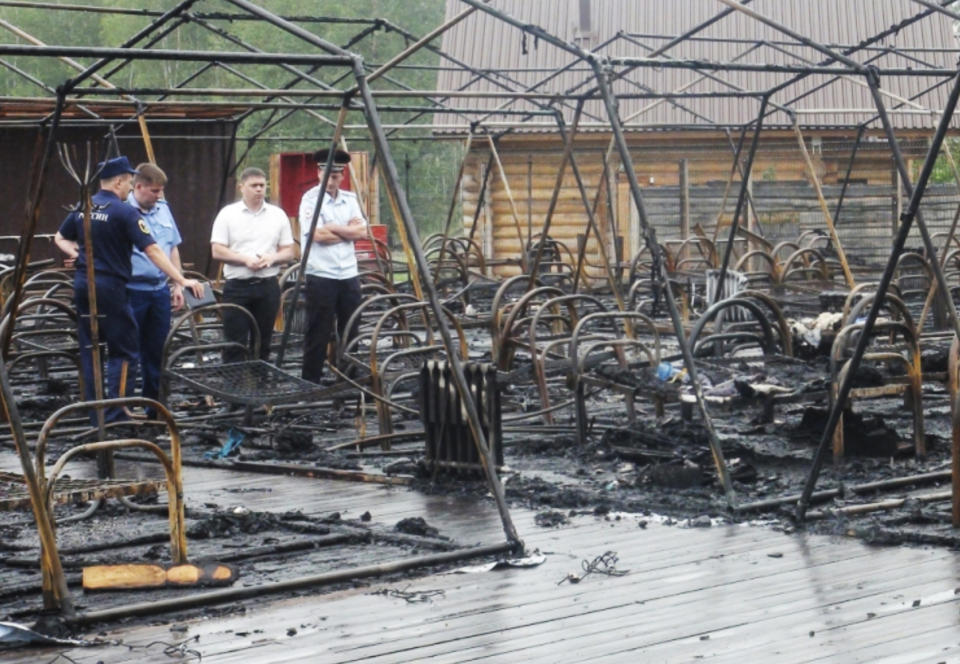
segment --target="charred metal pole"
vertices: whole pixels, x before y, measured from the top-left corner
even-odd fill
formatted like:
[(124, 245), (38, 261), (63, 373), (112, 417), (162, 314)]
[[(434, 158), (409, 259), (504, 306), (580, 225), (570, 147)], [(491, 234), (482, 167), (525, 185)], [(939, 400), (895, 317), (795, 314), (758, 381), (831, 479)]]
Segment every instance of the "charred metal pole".
[[(498, 170), (498, 173), (503, 185), (503, 190), (507, 197), (510, 205), (511, 215), (514, 221), (514, 226), (517, 234), (519, 246), (523, 247), (523, 235), (520, 221), (512, 191), (509, 184), (509, 180), (501, 161), (495, 140), (489, 133), (486, 136), (490, 151)], [(521, 269), (526, 270), (527, 266), (527, 257), (525, 252), (521, 254)]]
[[(888, 27), (881, 32), (861, 41), (857, 45), (846, 48), (839, 53), (794, 33), (787, 28), (766, 17), (745, 8), (746, 0), (740, 3), (719, 0), (730, 6), (756, 19), (779, 31), (794, 37), (811, 47), (828, 55), (828, 59), (820, 63), (815, 67), (810, 67), (805, 71), (797, 71), (795, 76), (773, 87), (768, 93), (772, 95), (795, 84), (799, 81), (814, 73), (824, 72), (824, 65), (837, 60), (856, 68), (857, 72), (849, 72), (863, 75), (863, 65), (858, 63), (847, 56), (885, 39), (896, 36), (898, 32), (937, 11), (950, 14), (945, 8), (956, 0), (942, 0), (940, 7), (930, 2), (929, 8)], [(907, 71), (899, 75), (910, 76), (914, 75)], [(952, 78), (955, 72), (951, 71), (948, 75)], [(953, 17), (960, 19), (960, 14)]]
[(854, 166), (856, 155), (866, 128), (864, 123), (859, 126), (854, 146), (852, 150), (839, 196), (837, 205), (834, 214), (834, 224), (838, 226), (840, 214), (852, 171)]
[[(555, 78), (560, 76), (582, 62), (582, 60), (578, 58), (563, 66), (550, 72), (550, 73), (532, 85), (527, 86), (522, 94), (529, 94), (542, 87)], [(485, 119), (502, 112), (506, 107), (510, 105), (509, 101), (499, 105), (494, 111), (484, 113), (478, 121), (481, 122)], [(603, 48), (620, 38), (618, 34), (596, 45), (593, 50), (598, 50)], [(569, 99), (568, 95), (574, 94), (573, 91), (577, 88), (584, 84), (582, 83), (566, 90), (558, 99), (562, 101)], [(573, 99), (578, 99), (584, 96), (577, 94)], [(555, 99), (554, 95), (550, 95), (551, 99)], [(566, 103), (560, 105), (567, 107)], [(529, 243), (531, 238), (527, 238)]]
[[(162, 15), (162, 11), (145, 8), (132, 8), (101, 6), (96, 6), (88, 4), (61, 4), (62, 0), (47, 1), (35, 0), (0, 0), (0, 6), (15, 7), (24, 7), (34, 9), (54, 9), (70, 12), (97, 13), (120, 16), (132, 16), (142, 18), (158, 17)], [(290, 17), (294, 20), (305, 22), (322, 23), (356, 24), (360, 25), (381, 23), (383, 19), (369, 18), (346, 18), (311, 14)], [(252, 21), (257, 19), (246, 14), (228, 13), (221, 11), (209, 11), (202, 15), (208, 18), (229, 21)]]
[(726, 205), (728, 199), (728, 195), (735, 175), (742, 172), (740, 165), (740, 160), (742, 151), (747, 133), (748, 125), (742, 125), (739, 138), (735, 146), (734, 146), (730, 130), (726, 128), (725, 133), (733, 151), (733, 159), (732, 163), (725, 186), (720, 208), (714, 222), (714, 229), (712, 241), (715, 246), (719, 234), (720, 224)]
[(317, 199), (311, 218), (306, 241), (302, 242), (301, 255), (297, 277), (289, 304), (291, 308), (291, 314), (289, 318), (284, 314), (284, 327), (276, 363), (278, 367), (282, 367), (286, 349), (292, 326), (291, 322), (296, 309), (301, 289), (305, 279), (307, 263), (314, 243), (314, 236), (326, 193), (326, 189), (333, 164), (337, 146), (340, 140), (343, 125), (346, 118), (350, 95), (346, 95), (343, 102), (331, 142), (319, 187)]
[[(955, 240), (955, 236), (960, 218), (960, 205), (955, 212), (940, 255), (939, 260), (941, 267), (945, 266), (947, 257), (950, 252), (951, 243)], [(938, 285), (934, 283), (930, 287), (921, 312), (916, 324), (916, 330), (922, 330), (929, 310), (939, 290)], [(944, 145), (942, 151), (950, 165), (956, 184), (960, 189), (960, 171), (950, 149), (949, 145)], [(960, 505), (956, 513), (960, 518)], [(960, 472), (958, 472), (958, 481), (960, 481)], [(960, 458), (956, 461), (960, 465)], [(960, 500), (960, 493), (956, 499)]]
[[(440, 58), (448, 61), (472, 75), (474, 78), (461, 86), (461, 90), (467, 87), (478, 79), (489, 82), (493, 86), (506, 90), (511, 90), (503, 81), (517, 85), (521, 85), (520, 81), (513, 80), (502, 72), (498, 72), (498, 76), (491, 76), (489, 72), (474, 67), (467, 63), (427, 43), (424, 48), (434, 53)], [(417, 40), (417, 36), (409, 32), (403, 28), (388, 21), (381, 19), (382, 24), (387, 30), (391, 30), (401, 35), (407, 40)], [(437, 98), (444, 98), (444, 93), (437, 93)], [(545, 110), (549, 110), (545, 105), (536, 103)], [(482, 122), (483, 118), (489, 117), (489, 113), (482, 116), (479, 121)], [(413, 119), (419, 118), (422, 114), (416, 114)]]
[(647, 219), (641, 191), (625, 137), (619, 122), (619, 117), (614, 98), (605, 78), (606, 74), (597, 60), (591, 56), (589, 61), (594, 70), (610, 121), (612, 131), (638, 213), (638, 217), (649, 248), (660, 267), (660, 275), (663, 281), (666, 300), (677, 339), (703, 421), (708, 434), (709, 444), (718, 475), (726, 495), (728, 507), (734, 508), (733, 488), (720, 445), (704, 400), (693, 356), (686, 337), (682, 321), (672, 291), (667, 270), (661, 254), (661, 249), (656, 240), (655, 231)]
[[(684, 42), (689, 38), (704, 30), (733, 12), (733, 9), (724, 9), (705, 21), (676, 36), (665, 44), (652, 51), (647, 57), (651, 59), (663, 54), (677, 45)], [(614, 75), (614, 79), (621, 78), (633, 71), (634, 67), (627, 67), (625, 70)], [(748, 4), (753, 0), (743, 0), (743, 4)], [(588, 94), (594, 92), (597, 88), (592, 88)]]
[[(915, 189), (911, 184), (895, 135), (878, 92), (879, 81), (875, 71), (870, 71), (867, 77), (899, 171), (910, 196), (908, 208), (902, 213), (900, 227), (894, 241), (887, 265), (882, 275), (864, 325), (849, 363), (849, 370), (845, 371), (814, 458), (810, 473), (797, 506), (796, 516), (798, 520), (803, 520), (829, 445), (852, 386), (853, 378), (865, 352), (870, 333), (884, 304), (885, 296), (915, 217), (930, 256), (937, 256), (919, 212), (919, 206), (960, 96), (960, 71), (956, 76), (953, 88), (946, 103), (941, 120), (929, 149)], [(947, 297), (948, 306), (955, 333), (960, 338), (960, 324), (952, 298)], [(938, 261), (931, 260), (938, 284), (947, 292), (944, 277)]]
[(184, 90), (189, 89), (184, 87), (190, 82), (194, 80), (218, 65), (212, 62), (206, 64), (193, 72), (177, 84), (173, 86), (169, 93), (160, 94), (158, 100), (162, 101), (163, 100), (170, 96), (182, 94)]
[(598, 84), (597, 89), (603, 99), (616, 145), (629, 182), (641, 225), (652, 254), (659, 265), (664, 282), (666, 297), (672, 321), (705, 426), (708, 432), (709, 442), (714, 461), (730, 507), (733, 507), (733, 488), (716, 434), (704, 401), (692, 354), (686, 340), (683, 324), (672, 293), (669, 280), (654, 230), (647, 221), (642, 196), (612, 93), (600, 64), (594, 55), (567, 43), (536, 26), (524, 24), (478, 0), (461, 0), (524, 31), (529, 32), (570, 53), (585, 60), (592, 68)]
[[(529, 280), (528, 290), (532, 290), (535, 286), (536, 278), (546, 246), (546, 242), (551, 225), (553, 215), (558, 202), (566, 167), (572, 155), (574, 144), (572, 138), (565, 143), (553, 191), (544, 219), (541, 229), (541, 238), (533, 262), (528, 266)], [(574, 136), (577, 132), (585, 100), (581, 99), (577, 104), (571, 131)]]
[(0, 59), (0, 64), (27, 81), (40, 88), (49, 94), (55, 96), (56, 94), (56, 90), (28, 72), (5, 60)]
[[(309, 65), (334, 65), (349, 66), (349, 60), (347, 56), (294, 53), (245, 53), (233, 51), (213, 51), (119, 48), (51, 45), (37, 46), (18, 44), (0, 44), (0, 54), (28, 56), (32, 57), (43, 56), (126, 58), (141, 60), (195, 61), (200, 62), (218, 61), (236, 63), (279, 65), (283, 63), (289, 63)], [(236, 3), (242, 0), (227, 0)]]
[[(286, 96), (301, 94), (313, 97), (333, 95), (342, 96), (343, 92), (335, 87), (336, 83), (352, 75), (352, 71), (344, 74), (331, 84), (313, 77), (313, 73), (320, 67), (315, 66), (304, 72), (289, 65), (279, 64), (281, 68), (294, 74), (295, 78), (283, 85), (282, 90), (264, 90), (263, 94), (267, 94), (269, 98), (280, 97), (286, 100)], [(203, 20), (196, 15), (187, 13), (187, 16), (202, 27), (251, 52), (264, 52), (228, 32)], [(297, 91), (291, 88), (302, 80), (324, 90), (320, 94), (314, 90)], [(296, 109), (284, 113), (277, 121), (270, 120), (257, 131), (258, 135), (277, 123), (281, 122), (291, 115)], [(307, 112), (326, 124), (334, 125), (332, 120), (307, 108)], [(409, 48), (404, 52), (408, 55), (418, 48), (430, 45), (419, 39), (416, 45)], [(374, 25), (356, 36), (343, 48), (347, 48), (367, 32), (378, 28)], [(257, 86), (264, 87), (252, 78), (238, 72), (231, 71), (236, 75), (251, 81)], [(431, 107), (429, 113), (443, 107), (440, 102), (434, 102), (437, 107)], [(241, 120), (249, 116), (252, 111), (247, 111), (239, 115)], [(430, 98), (427, 94), (423, 94), (419, 96)]]
[(784, 34), (807, 46), (816, 50), (854, 69), (853, 74), (863, 73), (863, 65), (849, 57), (811, 39), (781, 23), (752, 9), (747, 7), (738, 0), (717, 0), (721, 3), (740, 12), (753, 19), (767, 25), (775, 30)]
[(383, 163), (383, 175), (390, 199), (396, 206), (398, 215), (409, 240), (409, 249), (420, 272), (420, 279), (431, 308), (434, 312), (456, 386), (467, 414), (469, 424), (490, 487), (495, 499), (507, 539), (514, 548), (522, 548), (523, 544), (518, 535), (506, 504), (505, 493), (496, 473), (492, 447), (483, 433), (479, 414), (463, 371), (462, 363), (442, 312), (443, 308), (423, 252), (417, 228), (403, 191), (398, 185), (399, 177), (377, 110), (376, 104), (367, 82), (362, 60), (300, 27), (245, 0), (227, 0), (233, 4), (248, 10), (276, 26), (299, 37), (308, 43), (333, 53), (349, 58), (364, 106), (364, 112), (373, 141)]
[(941, 13), (951, 18), (956, 21), (960, 21), (960, 13), (954, 11), (948, 8), (956, 0), (944, 0), (943, 4), (939, 5), (929, 0), (914, 0), (912, 1), (934, 11)]
[(482, 209), (485, 202), (490, 176), (493, 166), (493, 156), (492, 153), (489, 157), (484, 171), (480, 189), (478, 193), (478, 197), (476, 207), (474, 211), (473, 219), (470, 231), (468, 235), (468, 241), (473, 241), (479, 218)]
[[(910, 175), (904, 160), (893, 128), (879, 92), (879, 78), (874, 70), (869, 70), (867, 76), (871, 91), (878, 109), (878, 114), (881, 120), (893, 153), (895, 163), (907, 194), (912, 198), (908, 212), (912, 212), (911, 223), (916, 217), (917, 227), (920, 233), (938, 285), (942, 293), (950, 294), (949, 285), (945, 278), (941, 264), (936, 258), (937, 252), (919, 207), (930, 174), (922, 172), (915, 188), (911, 181)], [(927, 160), (924, 164), (931, 172), (940, 152), (940, 147), (946, 135), (956, 102), (956, 95), (960, 96), (960, 69), (958, 69), (957, 81), (949, 99), (940, 125), (928, 152)], [(947, 294), (944, 298), (955, 335), (960, 339), (960, 321), (953, 299)], [(883, 293), (878, 293), (878, 298), (882, 299)], [(954, 107), (948, 106), (952, 100)]]
[(377, 151), (382, 157), (384, 181), (397, 205), (400, 219), (410, 240), (410, 248), (421, 273), (422, 286), (435, 316), (455, 384), (466, 412), (469, 425), (490, 487), (495, 499), (507, 539), (518, 549), (522, 548), (522, 543), (513, 523), (507, 506), (503, 487), (497, 475), (492, 446), (484, 434), (479, 414), (463, 371), (463, 364), (451, 335), (437, 290), (429, 270), (429, 264), (424, 255), (417, 228), (403, 191), (398, 185), (399, 178), (376, 108), (375, 102), (366, 83), (361, 61), (358, 57), (354, 62), (354, 69), (359, 90), (364, 102), (365, 113)]
[[(0, 399), (15, 445), (31, 501), (31, 505), (41, 544), (41, 554), (45, 560), (44, 569), (50, 570), (50, 597), (45, 597), (45, 604), (57, 603), (67, 617), (73, 617), (74, 609), (58, 555), (51, 513), (47, 510), (43, 490), (36, 474), (31, 453), (24, 438), (22, 422), (17, 405), (12, 398), (13, 392), (5, 369), (0, 365)], [(52, 156), (66, 93), (62, 87), (57, 89), (57, 101), (38, 168), (34, 171), (36, 184), (22, 237), (18, 248), (13, 292), (10, 297), (12, 301), (2, 340), (3, 357), (7, 355), (29, 261), (30, 248), (35, 232), (48, 166)]]
[[(179, 21), (172, 26), (168, 26), (152, 43), (154, 43), (186, 21), (183, 13), (198, 0), (182, 0), (177, 6), (169, 10), (121, 44), (121, 48), (132, 48), (141, 40), (162, 27), (175, 16), (179, 16)], [(103, 57), (85, 69), (81, 70), (80, 74), (66, 83), (69, 88), (75, 89), (79, 83), (91, 77), (100, 84), (108, 84), (107, 78), (98, 76), (96, 72), (109, 64), (114, 58)], [(134, 58), (126, 58), (110, 72), (105, 76), (109, 76), (120, 70)], [(147, 152), (153, 162), (151, 149), (148, 142)], [(145, 122), (140, 115), (141, 126), (145, 132)]]
[[(177, 21), (168, 26), (157, 34), (152, 35), (151, 39), (147, 43), (139, 45), (139, 48), (148, 48), (160, 42), (167, 36), (178, 29), (183, 25), (189, 22), (189, 13), (184, 13), (179, 16)], [(123, 59), (101, 76), (108, 79), (126, 66), (130, 61), (130, 59)], [(151, 30), (147, 30), (124, 43), (122, 46), (134, 46), (139, 39), (146, 36)], [(150, 26), (152, 30), (159, 26)], [(214, 63), (208, 63), (202, 69)]]
[(741, 172), (741, 188), (726, 245), (717, 280), (716, 290), (714, 294), (714, 302), (720, 302), (725, 277), (731, 256), (734, 243), (739, 225), (739, 219), (744, 207), (747, 194), (748, 184), (759, 143), (760, 134), (762, 130), (768, 100), (768, 96), (763, 96), (747, 160)]
[[(796, 74), (804, 77), (813, 74), (822, 74), (836, 76), (851, 76), (860, 74), (861, 64), (846, 67), (815, 65), (789, 65), (719, 62), (700, 60), (650, 60), (646, 58), (630, 57), (611, 57), (607, 62), (612, 65), (653, 69), (686, 69), (693, 70)], [(906, 67), (890, 67), (879, 70), (883, 76), (923, 76), (949, 78), (954, 70), (950, 69), (932, 67), (923, 69), (913, 69)], [(460, 0), (466, 2), (471, 0)]]
[[(586, 245), (592, 230), (597, 240), (606, 275), (608, 279), (611, 289), (620, 311), (625, 311), (625, 305), (622, 290), (612, 268), (604, 237), (602, 236), (595, 212), (589, 201), (584, 183), (572, 150), (569, 156), (571, 169), (577, 184), (583, 206), (587, 215), (588, 223), (582, 247), (578, 247), (578, 257), (574, 281), (573, 291), (576, 292), (581, 275), (586, 251)], [(557, 110), (557, 117), (558, 129), (563, 140), (572, 143), (576, 135), (572, 132), (568, 135), (565, 129), (562, 114)], [(604, 168), (598, 187), (603, 187), (606, 174)], [(625, 320), (626, 324), (632, 335), (633, 325), (629, 318)]]
[[(453, 189), (446, 219), (445, 221), (440, 250), (437, 257), (436, 265), (436, 269), (439, 270), (448, 242), (453, 216), (459, 196), (460, 188), (471, 148), (475, 125), (471, 124), (470, 131), (467, 138), (463, 155)], [(461, 227), (462, 225), (462, 215), (461, 217)]]
[[(232, 157), (235, 152), (236, 139), (237, 133), (237, 122), (232, 122), (230, 128), (230, 139), (227, 144), (228, 148), (224, 154), (222, 166), (222, 175), (220, 181), (217, 210), (224, 206), (227, 193), (227, 187), (231, 174), (235, 171), (235, 167), (231, 167)], [(210, 269), (212, 264), (212, 255), (210, 251), (206, 251), (207, 258), (203, 274), (209, 278)]]
[[(313, 73), (320, 67), (316, 66), (311, 67), (306, 71), (302, 71), (289, 64), (279, 64), (280, 68), (294, 75), (295, 78), (283, 84), (282, 89), (290, 88), (300, 82), (304, 81), (324, 90), (335, 91), (334, 86), (314, 77)], [(250, 52), (263, 53), (264, 51), (248, 43), (225, 30), (213, 25), (193, 14), (187, 13), (192, 22), (232, 43), (237, 45)]]
[[(375, 80), (425, 46), (431, 41), (451, 28), (475, 12), (477, 8), (469, 8), (452, 18), (428, 33), (414, 43), (382, 65), (375, 71), (366, 76), (368, 83)], [(357, 92), (354, 88), (353, 92)]]
[(0, 345), (3, 357), (8, 356), (11, 337), (17, 313), (21, 300), (34, 237), (40, 212), (40, 206), (46, 182), (46, 176), (56, 141), (56, 137), (65, 101), (66, 90), (61, 87), (57, 89), (57, 99), (53, 117), (48, 130), (43, 152), (38, 165), (33, 171), (35, 187), (18, 245), (15, 267), (14, 288), (9, 298), (8, 308), (10, 319), (4, 329)]
[[(739, 160), (739, 154), (741, 153), (744, 139), (749, 124), (742, 129), (740, 143), (734, 148), (732, 137), (728, 129), (725, 133), (731, 148), (734, 152), (735, 156), (732, 167), (741, 177), (745, 181), (744, 169)], [(746, 196), (746, 203), (748, 210), (747, 214), (752, 213), (754, 222), (760, 231), (761, 236), (763, 233), (763, 229), (756, 211), (756, 207), (753, 199), (752, 192), (747, 187)], [(751, 173), (752, 171), (752, 163), (751, 165)]]
[[(882, 31), (860, 42), (855, 46), (843, 49), (842, 54), (846, 56), (871, 46), (883, 40), (894, 37), (901, 31), (933, 13), (933, 10), (927, 9), (888, 27)], [(802, 73), (776, 85), (770, 92), (774, 94), (795, 84), (813, 72)], [(819, 65), (827, 64), (835, 59), (832, 54), (828, 60), (822, 61)], [(942, 0), (944, 6), (950, 4), (956, 0)], [(792, 103), (803, 96), (801, 96), (787, 102)]]

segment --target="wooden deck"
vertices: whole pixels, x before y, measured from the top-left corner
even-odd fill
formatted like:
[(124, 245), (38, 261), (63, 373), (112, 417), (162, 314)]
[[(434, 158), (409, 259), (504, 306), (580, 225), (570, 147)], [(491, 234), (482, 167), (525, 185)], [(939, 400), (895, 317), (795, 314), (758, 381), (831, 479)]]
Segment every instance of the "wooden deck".
[[(853, 540), (777, 532), (767, 527), (739, 525), (689, 528), (634, 516), (613, 517), (575, 516), (568, 525), (546, 530), (534, 525), (532, 511), (514, 510), (513, 517), (529, 551), (540, 549), (547, 561), (535, 568), (429, 575), (395, 583), (371, 581), (369, 586), (335, 592), (315, 591), (299, 598), (261, 598), (242, 611), (182, 622), (167, 614), (163, 624), (110, 627), (104, 638), (122, 641), (121, 645), (0, 651), (0, 662), (49, 662), (62, 652), (78, 664), (198, 660), (187, 649), (201, 653), (203, 662), (525, 662), (844, 662), (960, 662), (960, 558), (946, 549), (872, 548)], [(391, 523), (407, 516), (419, 516), (462, 544), (496, 543), (504, 539), (494, 504), (453, 496), (425, 496), (406, 488), (195, 469), (185, 470), (187, 502), (242, 503), (251, 509), (358, 515), (369, 510), (376, 522)], [(579, 583), (561, 582), (570, 573), (582, 574), (581, 562), (614, 550), (625, 576), (588, 575)], [(392, 590), (433, 595), (426, 601), (413, 603), (382, 592)], [(164, 654), (164, 647), (183, 643), (180, 654)], [(84, 602), (96, 610), (95, 595)]]

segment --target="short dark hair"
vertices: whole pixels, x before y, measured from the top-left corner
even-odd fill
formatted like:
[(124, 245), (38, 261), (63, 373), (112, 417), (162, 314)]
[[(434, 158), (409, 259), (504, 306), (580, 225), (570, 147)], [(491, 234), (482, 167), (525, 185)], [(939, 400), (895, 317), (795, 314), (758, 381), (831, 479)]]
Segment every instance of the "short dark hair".
[(145, 162), (138, 165), (136, 169), (138, 172), (134, 177), (134, 184), (142, 183), (143, 184), (165, 186), (168, 180), (167, 176), (163, 170), (154, 164)]
[(248, 179), (252, 177), (259, 177), (266, 178), (266, 174), (262, 169), (255, 167), (246, 167), (241, 173), (239, 178), (239, 182), (242, 183)]

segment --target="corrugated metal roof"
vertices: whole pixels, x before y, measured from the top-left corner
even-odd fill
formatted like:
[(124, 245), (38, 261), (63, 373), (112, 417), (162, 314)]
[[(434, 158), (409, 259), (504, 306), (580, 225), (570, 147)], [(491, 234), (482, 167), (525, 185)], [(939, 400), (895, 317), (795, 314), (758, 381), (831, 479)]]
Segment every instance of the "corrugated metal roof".
[[(838, 51), (853, 49), (852, 60), (882, 68), (955, 69), (959, 50), (950, 18), (910, 0), (755, 0), (746, 6), (809, 39)], [(716, 0), (591, 0), (592, 31), (584, 36), (579, 29), (579, 0), (491, 0), (488, 5), (526, 24), (534, 25), (565, 42), (584, 46), (602, 57), (642, 57), (724, 11), (727, 6)], [(470, 71), (442, 70), (438, 79), (438, 90), (516, 91), (529, 89), (556, 94), (585, 92), (595, 86), (591, 69), (572, 54), (481, 10), (444, 33), (442, 49), (496, 79), (501, 85), (475, 77)], [(876, 116), (875, 104), (862, 76), (805, 75), (764, 71), (705, 72), (686, 69), (638, 67), (613, 85), (618, 95), (655, 92), (765, 91), (786, 83), (770, 100), (797, 112), (801, 126), (855, 126)], [(785, 65), (824, 64), (827, 55), (739, 11), (732, 12), (665, 52), (671, 59)], [(620, 114), (630, 129), (643, 130), (680, 126), (709, 127), (744, 124), (756, 118), (760, 105), (758, 98), (724, 98), (662, 100), (620, 99)], [(949, 92), (950, 78), (913, 75), (882, 77), (881, 86), (895, 128), (932, 128)], [(476, 99), (475, 108), (490, 111), (508, 102), (511, 109), (535, 109), (530, 100)], [(606, 115), (599, 100), (586, 103), (583, 122), (606, 123)], [(865, 48), (857, 46), (916, 16), (924, 17)], [(766, 119), (767, 124), (782, 126), (793, 124), (788, 114), (777, 110)], [(438, 113), (436, 125), (466, 124), (467, 118)], [(541, 117), (523, 125), (523, 131), (537, 131), (537, 122), (546, 123), (545, 130), (556, 131), (550, 119)], [(465, 5), (457, 0), (447, 0), (447, 18), (460, 13)], [(565, 112), (568, 121), (573, 118), (572, 101)]]

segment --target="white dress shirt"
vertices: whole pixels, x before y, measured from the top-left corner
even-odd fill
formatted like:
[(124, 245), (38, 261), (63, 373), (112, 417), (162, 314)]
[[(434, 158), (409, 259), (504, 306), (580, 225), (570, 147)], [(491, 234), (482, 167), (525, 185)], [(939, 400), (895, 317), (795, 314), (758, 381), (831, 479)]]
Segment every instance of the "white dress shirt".
[[(306, 268), (307, 275), (340, 280), (357, 277), (358, 271), (354, 242), (344, 241), (333, 244), (323, 244), (314, 242), (311, 247)], [(335, 225), (345, 226), (352, 218), (360, 218), (366, 222), (356, 196), (352, 191), (339, 190), (335, 199), (325, 192), (316, 228)], [(318, 184), (303, 194), (299, 210), (299, 219), (303, 242), (302, 247), (305, 252), (309, 240), (308, 235), (320, 188)]]
[[(264, 201), (258, 211), (250, 211), (241, 199), (221, 209), (214, 221), (210, 242), (224, 245), (231, 250), (246, 255), (261, 256), (275, 252), (281, 247), (294, 244), (289, 218), (282, 209)], [(275, 265), (255, 272), (242, 265), (224, 264), (223, 274), (226, 279), (244, 279), (270, 277), (279, 275), (280, 267)]]

